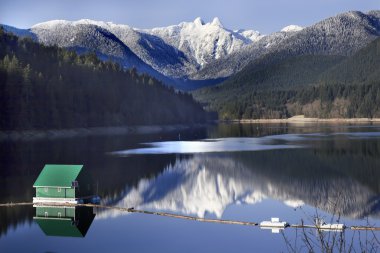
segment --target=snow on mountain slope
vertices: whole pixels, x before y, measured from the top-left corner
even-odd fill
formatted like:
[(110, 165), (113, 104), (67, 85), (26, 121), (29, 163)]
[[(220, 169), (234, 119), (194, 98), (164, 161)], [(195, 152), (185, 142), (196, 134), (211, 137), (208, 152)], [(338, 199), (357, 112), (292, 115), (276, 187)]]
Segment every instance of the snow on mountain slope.
[(256, 42), (262, 38), (266, 35), (262, 35), (257, 31), (251, 30), (247, 30), (242, 29), (234, 31), (234, 32), (239, 34), (252, 41), (252, 42)]
[(281, 28), (281, 32), (297, 32), (302, 30), (303, 28), (303, 27), (295, 25), (291, 25), (287, 26), (282, 29)]
[(203, 66), (203, 68), (197, 72), (191, 74), (190, 78), (195, 79), (205, 80), (213, 78), (222, 78), (228, 77), (236, 73), (246, 66), (249, 62), (260, 57), (265, 54), (270, 50), (275, 47), (284, 40), (292, 36), (298, 32), (277, 32), (264, 36), (259, 36), (256, 41), (244, 47), (240, 50), (234, 52), (221, 58), (215, 60)]
[(86, 20), (87, 23), (97, 25), (111, 32), (134, 52), (138, 57), (158, 71), (167, 76), (174, 77), (182, 76), (178, 73), (186, 73), (192, 70), (191, 66), (187, 62), (185, 55), (180, 51), (173, 47), (167, 44), (160, 38), (156, 36), (141, 32), (136, 29), (132, 28), (127, 25), (120, 25), (109, 22), (102, 22)]
[(214, 60), (240, 50), (245, 46), (249, 44), (260, 36), (258, 32), (252, 31), (239, 31), (235, 32), (227, 29), (223, 26), (218, 18), (214, 18), (212, 22), (204, 23), (202, 19), (198, 17), (192, 22), (183, 22), (178, 25), (169, 26), (169, 27), (156, 28), (143, 30), (145, 32), (160, 37), (166, 42), (184, 53), (188, 58), (192, 60), (194, 64), (197, 64), (199, 68), (208, 63)]
[[(38, 41), (48, 45), (55, 45), (72, 48), (79, 47), (90, 51), (94, 50), (108, 56), (124, 58), (127, 66), (135, 65), (139, 66), (142, 64), (133, 64), (128, 62), (136, 62), (136, 57), (123, 51), (129, 50), (146, 64), (162, 74), (172, 78), (187, 78), (190, 74), (198, 71), (205, 64), (240, 50), (251, 43), (259, 40), (263, 37), (258, 32), (251, 30), (244, 30), (232, 31), (224, 28), (218, 18), (214, 18), (212, 22), (206, 24), (198, 17), (192, 22), (183, 22), (178, 25), (166, 27), (141, 30), (124, 25), (115, 24), (111, 22), (107, 22), (84, 19), (76, 21), (54, 20), (34, 25), (31, 30), (37, 37)], [(99, 35), (101, 32), (104, 36)]]
[(138, 67), (146, 70), (150, 68), (143, 62), (121, 41), (112, 33), (106, 29), (102, 28), (107, 24), (104, 22), (98, 22), (90, 20), (81, 20), (72, 22), (63, 20), (54, 20), (34, 25), (30, 30), (32, 33), (36, 35), (38, 42), (48, 45), (56, 45), (60, 47), (73, 48), (79, 51), (95, 51), (100, 54), (115, 59), (126, 67)]
[(202, 70), (195, 74), (192, 78), (197, 79), (207, 79), (211, 77), (226, 77), (237, 73), (247, 66), (245, 73), (252, 73), (262, 62), (272, 63), (279, 59), (283, 59), (289, 56), (294, 56), (311, 54), (320, 55), (351, 55), (369, 43), (376, 38), (380, 36), (380, 16), (379, 11), (373, 11), (366, 14), (358, 11), (353, 11), (340, 14), (336, 16), (328, 18), (308, 27), (301, 29), (301, 27), (292, 25), (284, 28), (279, 32), (268, 35), (264, 37), (257, 42), (253, 43), (239, 51), (231, 54), (222, 59), (213, 62), (205, 66)]
[(350, 11), (323, 20), (315, 24), (305, 28), (296, 33), (291, 39), (288, 39), (279, 44), (275, 51), (282, 54), (286, 52), (297, 55), (302, 54), (341, 55), (351, 55), (377, 37), (380, 36), (380, 19), (370, 12), (366, 14), (358, 11)]
[[(60, 47), (64, 47), (74, 49), (79, 53), (90, 51), (96, 51), (100, 57), (106, 60), (110, 59), (119, 63), (126, 68), (130, 68), (134, 67), (140, 72), (147, 73), (168, 84), (173, 86), (174, 82), (171, 78), (154, 68), (155, 64), (145, 60), (144, 53), (146, 54), (143, 47), (139, 52), (133, 43), (136, 37), (138, 41), (139, 35), (133, 29), (125, 25), (116, 25), (110, 22), (95, 21), (86, 19), (75, 21), (55, 20), (37, 24), (33, 26), (30, 30), (35, 36), (38, 42), (48, 45), (56, 45)], [(130, 45), (125, 43), (125, 37), (128, 37), (131, 42)], [(169, 55), (169, 50), (166, 50), (164, 54)], [(175, 56), (174, 61), (180, 57)], [(152, 50), (154, 53), (158, 50)], [(155, 57), (158, 59), (161, 57)]]
[(146, 72), (164, 81), (179, 82), (184, 85), (188, 85), (193, 81), (208, 82), (212, 80), (221, 80), (237, 73), (250, 63), (268, 54), (286, 55), (313, 54), (332, 54), (343, 55), (352, 54), (380, 34), (380, 16), (379, 11), (373, 11), (366, 14), (359, 12), (347, 12), (321, 21), (314, 25), (304, 28), (294, 25), (287, 26), (280, 31), (265, 36), (253, 30), (230, 30), (224, 27), (218, 18), (214, 18), (211, 22), (205, 23), (201, 18), (197, 18), (192, 22), (183, 22), (177, 25), (150, 29), (139, 29), (107, 22), (84, 19), (76, 21), (54, 20), (38, 24), (32, 27), (29, 32), (12, 29), (18, 33), (28, 34), (44, 44), (72, 48), (80, 52), (87, 51), (96, 51), (105, 59), (110, 58), (129, 68), (134, 66), (141, 72)]

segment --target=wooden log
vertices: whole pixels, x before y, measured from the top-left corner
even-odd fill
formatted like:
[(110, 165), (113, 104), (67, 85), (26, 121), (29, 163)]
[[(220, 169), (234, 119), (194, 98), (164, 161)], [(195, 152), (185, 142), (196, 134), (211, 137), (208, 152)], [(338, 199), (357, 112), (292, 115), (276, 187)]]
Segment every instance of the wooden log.
[(364, 226), (351, 226), (350, 229), (353, 230), (367, 230), (376, 231), (380, 231), (380, 227), (376, 227)]
[(202, 218), (191, 216), (181, 215), (169, 213), (161, 212), (154, 212), (142, 210), (137, 210), (132, 208), (128, 211), (130, 212), (137, 213), (149, 214), (153, 215), (164, 216), (174, 218), (190, 220), (202, 222), (216, 223), (227, 224), (243, 225), (250, 226), (256, 226), (259, 224), (256, 222), (240, 221), (232, 220), (212, 219)]

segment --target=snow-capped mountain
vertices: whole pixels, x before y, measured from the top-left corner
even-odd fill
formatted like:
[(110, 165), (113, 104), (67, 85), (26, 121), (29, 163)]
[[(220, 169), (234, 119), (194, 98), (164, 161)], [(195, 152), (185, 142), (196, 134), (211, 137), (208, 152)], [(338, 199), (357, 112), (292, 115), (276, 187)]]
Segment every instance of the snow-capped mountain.
[(366, 14), (356, 11), (352, 11), (328, 18), (308, 27), (303, 28), (293, 25), (285, 27), (279, 32), (268, 35), (237, 52), (229, 55), (222, 59), (213, 62), (205, 66), (202, 70), (197, 73), (191, 78), (198, 79), (206, 79), (219, 77), (228, 77), (238, 72), (247, 67), (244, 74), (248, 74), (254, 70), (260, 67), (260, 64), (272, 63), (280, 59), (292, 56), (312, 54), (319, 55), (340, 55), (344, 56), (351, 55), (375, 39), (380, 36), (380, 11), (372, 11)]
[[(48, 45), (57, 45), (61, 47), (78, 48), (96, 51), (105, 55), (125, 60), (125, 67), (136, 66), (141, 72), (141, 64), (137, 63), (136, 56), (145, 63), (163, 75), (173, 78), (186, 78), (192, 73), (196, 72), (208, 63), (242, 49), (246, 45), (258, 40), (262, 37), (258, 32), (251, 30), (243, 30), (233, 31), (225, 29), (217, 17), (211, 23), (204, 23), (199, 17), (192, 22), (183, 22), (178, 25), (143, 30), (109, 22), (96, 21), (85, 19), (76, 21), (54, 20), (34, 25), (30, 31), (37, 36), (38, 41)], [(134, 54), (126, 53), (129, 49)]]
[(303, 28), (303, 27), (296, 25), (291, 25), (287, 26), (282, 29), (281, 28), (281, 32), (297, 32), (302, 30)]
[(35, 37), (37, 41), (46, 45), (56, 45), (60, 47), (71, 48), (81, 53), (86, 52), (91, 52), (95, 51), (102, 59), (106, 60), (110, 59), (119, 63), (126, 68), (136, 67), (140, 72), (144, 72), (164, 81), (169, 81), (169, 79), (164, 75), (155, 70), (151, 65), (146, 63), (127, 46), (124, 42), (113, 33), (113, 29), (118, 29), (123, 30), (123, 34), (128, 34), (128, 30), (133, 32), (133, 29), (128, 29), (128, 26), (121, 26), (110, 23), (109, 23), (84, 19), (77, 21), (55, 20), (37, 24), (32, 27), (30, 31)]
[(101, 26), (102, 22), (98, 22), (86, 20), (82, 20), (73, 22), (62, 20), (56, 20), (34, 25), (31, 29), (32, 33), (36, 34), (38, 41), (46, 45), (56, 45), (60, 47), (64, 47), (80, 49), (87, 51), (95, 51), (101, 54), (119, 59), (124, 61), (123, 63), (127, 66), (137, 65), (141, 60), (121, 41), (112, 33)]
[(258, 40), (250, 44), (238, 51), (235, 51), (230, 54), (215, 60), (203, 66), (203, 68), (196, 72), (194, 72), (190, 75), (190, 79), (203, 80), (218, 78), (226, 78), (236, 73), (245, 67), (251, 61), (260, 57), (264, 55), (283, 41), (292, 36), (299, 31), (280, 31), (265, 36), (261, 36)]
[(19, 35), (32, 37), (41, 43), (74, 49), (80, 52), (89, 51), (95, 51), (104, 59), (109, 59), (117, 61), (127, 68), (134, 66), (141, 72), (146, 72), (172, 85), (188, 85), (194, 85), (193, 81), (202, 81), (202, 85), (211, 83), (211, 80), (222, 80), (235, 74), (252, 62), (259, 59), (266, 55), (277, 57), (281, 57), (289, 55), (316, 54), (349, 55), (366, 45), (372, 40), (380, 35), (380, 11), (373, 11), (366, 14), (359, 12), (347, 12), (324, 20), (314, 25), (305, 28), (295, 25), (289, 25), (277, 32), (267, 35), (262, 35), (254, 30), (231, 30), (224, 27), (219, 19), (215, 18), (210, 22), (206, 23), (200, 17), (191, 22), (183, 22), (177, 25), (150, 29), (140, 29), (108, 22), (96, 21), (86, 19), (75, 21), (55, 20), (37, 24), (28, 30), (16, 29), (9, 27), (4, 28)]
[[(33, 26), (31, 30), (37, 34), (41, 34), (41, 29), (52, 31), (54, 34), (59, 28), (59, 24), (64, 24), (75, 32), (78, 28), (78, 26), (94, 26), (99, 27), (111, 33), (141, 59), (147, 64), (151, 66), (156, 70), (167, 76), (174, 77), (177, 75), (171, 71), (174, 69), (183, 73), (186, 69), (186, 58), (183, 53), (165, 42), (159, 37), (139, 31), (126, 25), (115, 24), (111, 22), (94, 21), (92, 20), (85, 19), (73, 22), (65, 21), (50, 21)], [(43, 41), (41, 42), (45, 43), (47, 42)]]
[(261, 36), (258, 32), (250, 30), (247, 31), (241, 30), (235, 32), (224, 28), (224, 27), (218, 18), (214, 18), (212, 22), (206, 23), (199, 17), (192, 22), (183, 22), (178, 25), (147, 30), (143, 30), (147, 33), (155, 35), (161, 38), (166, 42), (181, 51), (200, 68), (206, 64), (237, 51), (241, 50), (245, 46), (255, 41), (259, 40)]
[(366, 45), (371, 41), (380, 36), (380, 11), (374, 11), (367, 14), (357, 11), (351, 11), (321, 21), (298, 32), (290, 39), (290, 38), (278, 45), (274, 51), (290, 51), (290, 53), (299, 54), (318, 54), (341, 55), (351, 55)]

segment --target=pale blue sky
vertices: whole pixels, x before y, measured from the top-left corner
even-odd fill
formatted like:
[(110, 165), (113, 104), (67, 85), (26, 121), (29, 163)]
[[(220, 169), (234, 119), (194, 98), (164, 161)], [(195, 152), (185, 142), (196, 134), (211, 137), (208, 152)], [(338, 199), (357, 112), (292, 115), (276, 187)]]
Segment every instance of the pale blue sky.
[(284, 26), (292, 24), (307, 26), (325, 18), (350, 10), (357, 10), (365, 12), (375, 9), (380, 10), (380, 0), (232, 0), (228, 1), (206, 0), (110, 0), (104, 1), (92, 0), (0, 0), (0, 23), (22, 28), (27, 28), (37, 23), (54, 19), (76, 20), (86, 18), (124, 24), (140, 28), (149, 28), (177, 24), (182, 21), (191, 21), (199, 16), (208, 23), (215, 16), (219, 17), (224, 26), (231, 29), (236, 29), (240, 28), (257, 30), (263, 33), (268, 33), (280, 30)]

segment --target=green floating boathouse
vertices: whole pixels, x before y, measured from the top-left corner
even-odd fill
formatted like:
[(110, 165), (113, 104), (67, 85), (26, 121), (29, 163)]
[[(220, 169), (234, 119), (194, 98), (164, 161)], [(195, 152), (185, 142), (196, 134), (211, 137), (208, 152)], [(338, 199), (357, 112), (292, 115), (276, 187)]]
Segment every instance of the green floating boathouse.
[(36, 191), (36, 195), (33, 199), (33, 203), (44, 202), (57, 202), (70, 203), (74, 204), (79, 202), (82, 197), (84, 197), (83, 194), (87, 193), (86, 189), (87, 187), (80, 187), (80, 179), (82, 172), (83, 165), (72, 165), (50, 164), (46, 164), (32, 187), (34, 187)]

